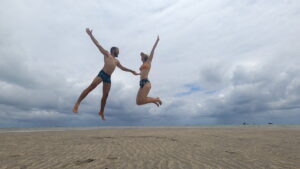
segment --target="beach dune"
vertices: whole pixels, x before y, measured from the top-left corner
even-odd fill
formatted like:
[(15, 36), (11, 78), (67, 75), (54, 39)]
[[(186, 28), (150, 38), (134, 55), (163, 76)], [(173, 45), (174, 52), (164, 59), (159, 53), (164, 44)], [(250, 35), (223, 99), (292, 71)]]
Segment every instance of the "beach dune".
[(220, 128), (216, 127), (206, 128), (118, 128), (86, 130), (50, 131), (28, 132), (12, 132), (0, 133), (0, 169), (40, 169), (67, 168), (116, 169), (199, 169), (203, 168), (220, 169), (240, 168), (245, 169), (263, 168), (270, 169), (270, 168), (295, 169), (300, 168), (300, 130), (296, 128), (283, 128), (277, 127), (273, 128), (263, 127), (232, 127)]

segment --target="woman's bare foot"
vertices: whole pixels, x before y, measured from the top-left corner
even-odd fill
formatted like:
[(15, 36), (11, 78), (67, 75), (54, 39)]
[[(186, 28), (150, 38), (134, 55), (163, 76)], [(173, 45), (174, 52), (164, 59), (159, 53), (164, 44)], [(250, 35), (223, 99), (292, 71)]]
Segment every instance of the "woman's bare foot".
[(73, 108), (73, 113), (78, 113), (79, 104), (77, 103), (76, 103)]
[(158, 101), (159, 104), (162, 105), (162, 102), (159, 97), (157, 97)]
[(104, 112), (99, 112), (98, 114), (100, 115), (103, 121), (105, 121), (106, 120), (104, 116)]
[(159, 104), (157, 102), (152, 102), (156, 105), (157, 105), (158, 108), (159, 106)]

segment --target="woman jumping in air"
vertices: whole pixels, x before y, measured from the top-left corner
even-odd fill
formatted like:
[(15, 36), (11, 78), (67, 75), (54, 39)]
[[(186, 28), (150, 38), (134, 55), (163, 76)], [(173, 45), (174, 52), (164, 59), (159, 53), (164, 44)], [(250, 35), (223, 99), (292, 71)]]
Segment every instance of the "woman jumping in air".
[(148, 75), (150, 71), (152, 59), (153, 59), (154, 52), (159, 40), (159, 36), (158, 36), (156, 41), (149, 56), (146, 54), (142, 52), (141, 53), (141, 59), (143, 63), (140, 68), (140, 87), (138, 92), (137, 95), (136, 101), (137, 105), (141, 105), (149, 103), (153, 103), (157, 105), (159, 107), (162, 103), (162, 102), (159, 97), (154, 98), (152, 97), (148, 97), (148, 93), (149, 93), (151, 88), (151, 84), (148, 78)]

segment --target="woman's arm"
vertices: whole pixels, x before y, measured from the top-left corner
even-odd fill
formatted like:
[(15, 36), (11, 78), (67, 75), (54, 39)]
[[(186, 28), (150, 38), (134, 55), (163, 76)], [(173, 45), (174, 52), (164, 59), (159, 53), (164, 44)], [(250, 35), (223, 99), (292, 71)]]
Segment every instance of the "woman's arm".
[(88, 28), (86, 28), (86, 31), (87, 33), (90, 37), (93, 42), (97, 47), (102, 54), (106, 56), (110, 55), (109, 54), (108, 51), (104, 49), (94, 37), (92, 33), (92, 30)]
[(159, 36), (157, 36), (157, 39), (152, 49), (149, 57), (149, 61), (151, 62), (152, 61), (155, 49), (160, 39), (159, 40)]

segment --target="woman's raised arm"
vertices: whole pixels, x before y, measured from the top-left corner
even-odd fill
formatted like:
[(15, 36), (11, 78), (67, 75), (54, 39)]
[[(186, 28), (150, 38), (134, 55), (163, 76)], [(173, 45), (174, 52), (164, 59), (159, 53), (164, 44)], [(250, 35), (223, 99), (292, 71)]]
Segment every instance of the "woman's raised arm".
[(149, 61), (151, 62), (152, 61), (155, 49), (160, 39), (159, 40), (159, 36), (157, 36), (157, 39), (152, 49), (149, 57)]

